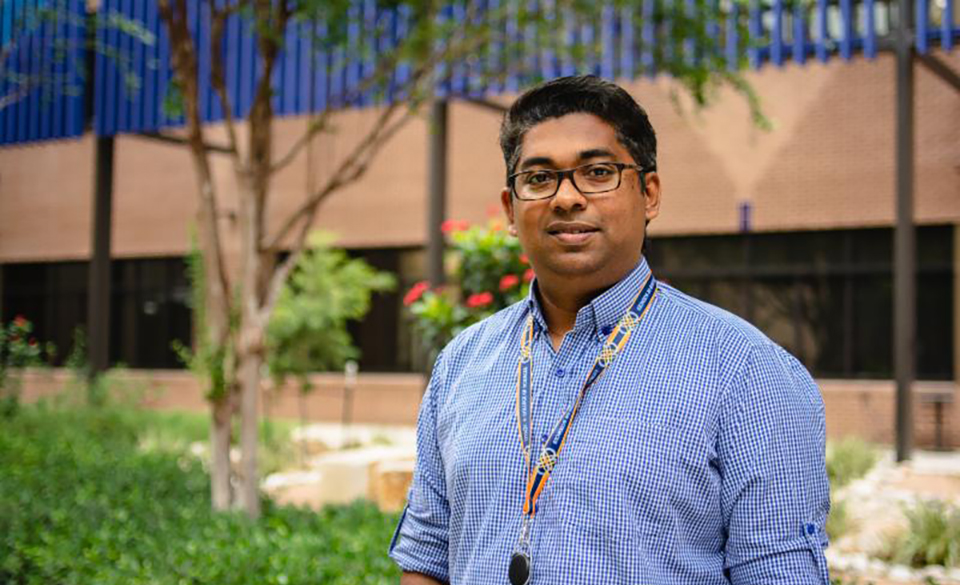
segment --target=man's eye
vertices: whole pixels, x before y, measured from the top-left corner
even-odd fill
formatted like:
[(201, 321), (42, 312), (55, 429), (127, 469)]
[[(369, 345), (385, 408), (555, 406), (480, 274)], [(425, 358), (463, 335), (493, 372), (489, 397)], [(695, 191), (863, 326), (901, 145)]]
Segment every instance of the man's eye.
[(587, 168), (587, 175), (592, 178), (604, 178), (608, 177), (613, 173), (612, 169), (606, 166), (596, 166)]
[(527, 178), (526, 183), (530, 185), (540, 185), (549, 182), (551, 179), (551, 174), (546, 172), (539, 172), (535, 173), (531, 173)]

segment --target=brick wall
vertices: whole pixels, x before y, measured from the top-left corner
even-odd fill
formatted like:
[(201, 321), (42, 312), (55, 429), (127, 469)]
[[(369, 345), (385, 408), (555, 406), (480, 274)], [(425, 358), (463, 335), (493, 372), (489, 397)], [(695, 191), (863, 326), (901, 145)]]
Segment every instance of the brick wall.
[[(832, 439), (854, 434), (871, 442), (891, 445), (894, 441), (895, 394), (893, 381), (874, 381), (820, 380), (820, 385), (826, 408), (827, 434)], [(415, 374), (362, 374), (353, 395), (352, 421), (360, 423), (399, 425), (415, 425), (424, 378)], [(197, 381), (190, 373), (174, 371), (131, 371), (116, 375), (117, 386), (142, 399), (144, 406), (158, 409), (206, 412), (206, 407)], [(916, 395), (914, 405), (915, 445), (920, 448), (935, 446), (934, 407), (922, 398), (938, 392), (952, 393), (954, 401), (944, 407), (944, 440), (949, 447), (960, 448), (960, 391), (953, 382), (918, 382), (915, 387)], [(302, 401), (306, 417), (310, 421), (341, 421), (344, 402), (343, 377), (337, 374), (323, 374), (313, 377), (317, 388)], [(61, 369), (27, 374), (23, 399), (30, 401), (62, 392), (71, 375)], [(268, 395), (263, 407), (271, 416), (294, 419), (300, 418), (300, 402), (293, 386)]]
[[(628, 87), (650, 114), (658, 135), (663, 197), (662, 215), (650, 226), (653, 235), (737, 232), (739, 204), (753, 204), (754, 229), (762, 231), (891, 225), (894, 217), (894, 60), (886, 54), (875, 59), (766, 68), (747, 74), (776, 129), (764, 133), (751, 124), (745, 101), (730, 90), (720, 90), (712, 107), (698, 112), (688, 104), (678, 111), (670, 94), (678, 88), (666, 79), (639, 81)], [(88, 255), (94, 141), (84, 139), (0, 150), (0, 262), (84, 258)], [(113, 250), (120, 257), (184, 254), (189, 248), (189, 231), (196, 212), (196, 185), (186, 149), (123, 135), (117, 143)], [(424, 243), (427, 187), (427, 124), (418, 117), (385, 147), (365, 178), (325, 202), (317, 226), (340, 233), (342, 246), (354, 247), (417, 245)], [(960, 223), (960, 107), (955, 90), (918, 65), (916, 72), (916, 216), (919, 223)], [(449, 216), (479, 222), (498, 210), (504, 171), (497, 140), (499, 116), (485, 109), (454, 102), (450, 122)], [(373, 122), (376, 112), (369, 109), (335, 115), (336, 132), (318, 141), (309, 162), (303, 156), (276, 177), (270, 211), (271, 227), (305, 197), (310, 169), (322, 180)], [(237, 209), (229, 160), (214, 156), (214, 172), (220, 183), (226, 249), (235, 249), (238, 227), (229, 214)], [(304, 119), (290, 118), (277, 121), (275, 141), (278, 154), (304, 130)], [(960, 70), (960, 51), (938, 56)], [(211, 126), (209, 141), (222, 141), (221, 131)]]

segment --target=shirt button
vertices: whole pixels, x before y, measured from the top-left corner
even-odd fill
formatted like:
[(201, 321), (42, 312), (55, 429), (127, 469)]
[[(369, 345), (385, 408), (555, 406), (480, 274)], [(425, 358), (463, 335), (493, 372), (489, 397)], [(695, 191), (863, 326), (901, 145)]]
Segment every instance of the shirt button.
[(806, 528), (807, 534), (812, 535), (816, 532), (816, 526), (813, 524), (807, 524)]
[(604, 325), (601, 329), (602, 334), (606, 336), (610, 335), (613, 331), (613, 327), (609, 325)]
[(555, 372), (556, 377), (561, 378), (563, 378), (565, 374), (565, 372), (562, 368), (558, 368)]

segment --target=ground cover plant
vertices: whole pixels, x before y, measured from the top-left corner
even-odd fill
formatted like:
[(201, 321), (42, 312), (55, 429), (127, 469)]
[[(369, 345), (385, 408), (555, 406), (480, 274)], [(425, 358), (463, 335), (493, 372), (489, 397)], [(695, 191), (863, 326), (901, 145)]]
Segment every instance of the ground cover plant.
[(0, 583), (19, 585), (49, 584), (150, 585), (316, 584), (395, 583), (400, 575), (385, 553), (397, 516), (381, 513), (369, 504), (327, 508), (320, 512), (276, 506), (264, 500), (264, 516), (256, 522), (237, 512), (212, 512), (208, 477), (197, 459), (177, 450), (143, 450), (139, 443), (143, 425), (114, 408), (58, 408), (43, 404), (24, 408), (5, 421), (0, 444)]
[(919, 500), (905, 510), (908, 526), (907, 530), (894, 536), (888, 546), (887, 559), (895, 562), (921, 568), (930, 565), (941, 565), (945, 567), (960, 567), (960, 508), (938, 500)]

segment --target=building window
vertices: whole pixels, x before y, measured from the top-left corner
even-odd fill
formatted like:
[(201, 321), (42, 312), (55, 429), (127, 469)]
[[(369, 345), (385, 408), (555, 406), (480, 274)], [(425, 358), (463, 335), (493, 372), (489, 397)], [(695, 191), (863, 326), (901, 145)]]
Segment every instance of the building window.
[[(892, 256), (893, 232), (890, 228), (857, 230), (691, 237), (657, 238), (650, 242), (648, 256), (658, 275), (677, 288), (747, 319), (803, 361), (815, 376), (843, 378), (891, 378), (893, 374), (893, 279)], [(953, 226), (918, 227), (917, 374), (920, 379), (940, 380), (953, 378)]]
[[(137, 368), (183, 368), (172, 348), (173, 340), (189, 345), (191, 337), (190, 289), (183, 258), (160, 258), (151, 259), (114, 260), (112, 264), (110, 363)], [(34, 322), (36, 338), (53, 342), (58, 350), (56, 365), (62, 365), (73, 348), (74, 332), (79, 328), (86, 329), (87, 311), (88, 262), (54, 262), (50, 263), (11, 264), (3, 265), (1, 314), (5, 323), (18, 314)]]

